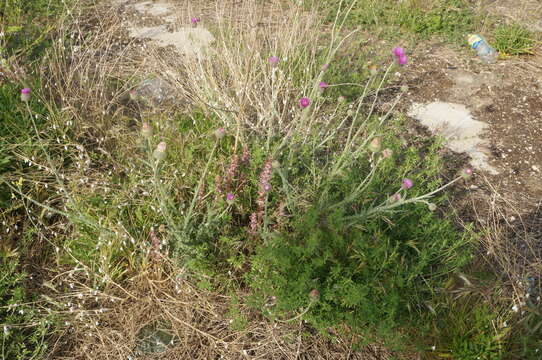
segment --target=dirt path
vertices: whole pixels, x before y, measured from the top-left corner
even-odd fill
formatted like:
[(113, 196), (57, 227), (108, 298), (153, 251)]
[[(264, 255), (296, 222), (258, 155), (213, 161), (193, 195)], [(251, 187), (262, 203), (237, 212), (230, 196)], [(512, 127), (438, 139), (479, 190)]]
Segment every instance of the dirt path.
[(414, 53), (411, 66), (405, 73), (404, 79), (411, 89), (402, 110), (409, 111), (413, 103), (423, 103), (443, 102), (463, 105), (475, 119), (485, 124), (484, 129), (480, 135), (483, 141), (477, 145), (489, 167), (477, 167), (499, 190), (513, 195), (527, 210), (537, 206), (542, 198), (542, 69), (540, 51), (535, 56), (514, 58), (487, 65), (480, 62), (474, 54), (454, 49), (445, 45), (434, 43)]

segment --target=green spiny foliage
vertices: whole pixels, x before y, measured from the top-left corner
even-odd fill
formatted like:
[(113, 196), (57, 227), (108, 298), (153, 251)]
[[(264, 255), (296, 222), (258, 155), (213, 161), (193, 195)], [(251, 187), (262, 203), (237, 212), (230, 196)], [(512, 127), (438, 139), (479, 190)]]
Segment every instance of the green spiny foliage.
[[(426, 205), (412, 205), (386, 217), (368, 219), (350, 227), (345, 219), (354, 211), (360, 211), (396, 189), (396, 184), (410, 169), (420, 169), (419, 174), (414, 179), (417, 185), (411, 191), (421, 193), (435, 185), (436, 158), (433, 146), (424, 162), (413, 147), (406, 151), (403, 157), (382, 168), (365, 193), (355, 204), (330, 211), (326, 204), (317, 203), (305, 211), (292, 214), (287, 231), (273, 233), (257, 250), (251, 261), (251, 271), (247, 281), (256, 292), (254, 300), (270, 317), (296, 318), (296, 314), (307, 311), (303, 318), (320, 330), (344, 324), (360, 332), (368, 339), (380, 338), (396, 345), (403, 332), (418, 327), (423, 316), (428, 312), (425, 302), (433, 299), (437, 290), (443, 287), (450, 275), (470, 261), (469, 235), (459, 233), (451, 222), (427, 210)], [(345, 174), (344, 179), (333, 187), (331, 203), (347, 195), (350, 188), (368, 168), (361, 162), (358, 167), (354, 166)], [(319, 295), (316, 299), (309, 294), (316, 289)], [(265, 305), (271, 298), (277, 300), (269, 307)]]

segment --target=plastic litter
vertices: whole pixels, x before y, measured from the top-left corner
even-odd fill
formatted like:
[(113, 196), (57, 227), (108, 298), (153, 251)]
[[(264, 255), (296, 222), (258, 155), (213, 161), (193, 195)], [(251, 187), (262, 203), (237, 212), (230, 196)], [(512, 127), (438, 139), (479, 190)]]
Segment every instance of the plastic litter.
[(146, 354), (163, 352), (167, 350), (174, 340), (174, 336), (167, 331), (166, 329), (162, 329), (157, 326), (157, 324), (151, 324), (142, 328), (137, 335), (138, 341), (138, 345), (137, 350)]
[(485, 63), (491, 64), (497, 62), (497, 51), (487, 43), (487, 41), (481, 36), (477, 34), (471, 34), (468, 38), (468, 42), (472, 49), (476, 51), (480, 59)]

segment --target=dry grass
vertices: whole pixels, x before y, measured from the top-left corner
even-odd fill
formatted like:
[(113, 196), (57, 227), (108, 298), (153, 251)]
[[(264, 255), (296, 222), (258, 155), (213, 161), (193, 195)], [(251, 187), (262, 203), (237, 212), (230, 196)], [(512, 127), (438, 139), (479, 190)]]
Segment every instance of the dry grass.
[[(530, 288), (541, 289), (542, 273), (542, 202), (528, 214), (524, 211), (519, 203), (511, 196), (498, 191), (486, 178), (485, 185), (490, 191), (486, 206), (471, 206), (481, 226), (485, 230), (482, 237), (484, 256), (488, 263), (492, 265), (495, 273), (504, 280), (506, 284), (510, 286), (512, 301), (517, 304), (524, 304)], [(535, 282), (529, 285), (528, 278), (533, 278)]]
[[(96, 293), (85, 287), (73, 290), (71, 302), (77, 309), (69, 320), (71, 324), (59, 342), (53, 357), (57, 359), (246, 359), (386, 359), (391, 354), (376, 346), (371, 346), (357, 352), (351, 350), (352, 341), (342, 337), (331, 339), (315, 334), (301, 322), (288, 324), (270, 322), (248, 308), (241, 307), (237, 316), (245, 316), (248, 320), (245, 327), (236, 330), (230, 311), (233, 305), (231, 297), (199, 289), (189, 281), (167, 275), (177, 272), (171, 264), (155, 263), (152, 267), (132, 280), (126, 288), (113, 288)], [(167, 324), (168, 332), (174, 336), (173, 344), (165, 352), (138, 355), (138, 332), (149, 324)], [(77, 294), (86, 294), (79, 298)], [(63, 301), (69, 301), (64, 295)]]

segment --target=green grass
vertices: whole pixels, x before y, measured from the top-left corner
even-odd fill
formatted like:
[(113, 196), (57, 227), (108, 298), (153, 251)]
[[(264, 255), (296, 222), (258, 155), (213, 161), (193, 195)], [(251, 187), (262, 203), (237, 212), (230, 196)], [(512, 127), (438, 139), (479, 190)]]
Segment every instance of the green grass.
[[(453, 0), (449, 1), (439, 0), (422, 1), (416, 0), (409, 0), (400, 2), (389, 0), (346, 0), (341, 3), (344, 10), (354, 4), (347, 20), (348, 26), (352, 28), (360, 27), (364, 30), (369, 30), (374, 34), (375, 30), (382, 36), (396, 40), (403, 39), (413, 34), (420, 40), (436, 35), (452, 41), (463, 41), (466, 34), (475, 30), (480, 24), (480, 20), (469, 3), (464, 0)], [(325, 1), (325, 8), (328, 13), (328, 21), (333, 20), (340, 5), (341, 0)], [(316, 4), (320, 3), (316, 0)]]
[(519, 25), (515, 24), (513, 25), (501, 25), (496, 28), (493, 35), (494, 37), (494, 42), (493, 44), (496, 50), (503, 56), (532, 55), (534, 50), (535, 45), (537, 42), (534, 33)]
[(59, 0), (35, 0), (31, 1), (13, 0), (5, 0), (0, 5), (0, 30), (4, 32), (4, 37), (0, 39), (0, 57), (9, 57), (13, 56), (26, 61), (30, 61), (39, 60), (45, 50), (50, 44), (50, 34), (54, 29), (54, 25), (58, 15), (62, 14), (67, 3)]
[[(46, 124), (48, 109), (38, 98), (40, 82), (36, 75), (37, 67), (50, 44), (52, 31), (55, 23), (65, 8), (65, 2), (58, 0), (29, 1), (7, 0), (0, 3), (0, 32), (4, 33), (0, 40), (0, 59), (3, 75), (0, 80), (0, 179), (9, 181), (12, 185), (40, 201), (44, 201), (52, 195), (37, 189), (36, 183), (49, 181), (37, 167), (36, 163), (45, 163), (45, 157), (34, 130), (34, 122), (40, 131)], [(2, 237), (0, 244), (0, 327), (2, 325), (0, 357), (4, 359), (39, 359), (46, 354), (48, 347), (47, 341), (53, 333), (53, 319), (31, 302), (38, 299), (36, 294), (31, 294), (27, 289), (31, 276), (24, 270), (27, 266), (26, 261), (32, 262), (37, 266), (49, 256), (48, 245), (40, 243), (38, 236), (42, 230), (37, 219), (28, 217), (25, 208), (37, 209), (13, 195), (3, 180), (0, 184), (0, 221), (2, 221)], [(24, 87), (32, 87), (34, 96), (28, 105), (35, 118), (33, 123), (24, 103), (20, 100), (20, 90)], [(40, 256), (34, 258), (30, 254), (38, 248), (42, 250)], [(16, 69), (24, 70), (25, 75), (23, 81), (20, 73), (14, 76)], [(31, 159), (32, 165), (24, 160)]]

